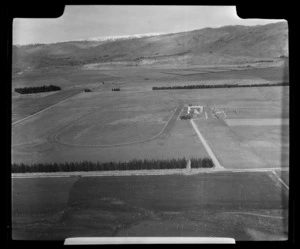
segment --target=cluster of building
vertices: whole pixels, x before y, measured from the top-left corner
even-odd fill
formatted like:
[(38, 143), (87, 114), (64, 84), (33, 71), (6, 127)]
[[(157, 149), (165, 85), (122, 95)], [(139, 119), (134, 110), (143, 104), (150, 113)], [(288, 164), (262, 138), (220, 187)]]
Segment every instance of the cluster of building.
[(180, 118), (183, 119), (187, 119), (198, 118), (201, 113), (202, 115), (203, 111), (203, 106), (197, 105), (188, 105), (187, 109), (187, 113), (186, 114), (181, 116)]

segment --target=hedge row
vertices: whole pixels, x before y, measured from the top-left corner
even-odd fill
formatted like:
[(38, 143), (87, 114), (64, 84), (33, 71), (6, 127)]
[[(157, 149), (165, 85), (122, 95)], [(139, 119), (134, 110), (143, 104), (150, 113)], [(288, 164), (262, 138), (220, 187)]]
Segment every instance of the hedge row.
[(15, 88), (15, 92), (22, 94), (36, 93), (45, 92), (57, 91), (61, 90), (61, 88), (57, 86), (53, 85), (46, 86), (44, 85), (45, 86), (29, 87), (19, 88)]
[[(85, 161), (81, 162), (50, 163), (41, 163), (29, 165), (23, 164), (24, 163), (18, 164), (12, 164), (11, 172), (14, 173), (40, 172), (64, 172), (87, 171), (101, 171), (124, 170), (133, 170), (156, 169), (182, 169), (186, 168), (187, 161), (184, 157), (180, 159), (160, 160), (134, 160), (127, 162), (109, 162), (105, 163)], [(202, 168), (213, 167), (212, 161), (208, 157), (203, 159), (192, 159), (191, 164), (191, 168)]]
[(187, 89), (199, 89), (218, 88), (231, 88), (250, 87), (262, 87), (281, 86), (289, 86), (289, 83), (287, 82), (283, 82), (281, 83), (273, 83), (255, 84), (247, 84), (243, 85), (237, 84), (227, 84), (209, 85), (193, 85), (175, 86), (166, 86), (156, 87), (152, 87), (152, 90), (168, 90)]

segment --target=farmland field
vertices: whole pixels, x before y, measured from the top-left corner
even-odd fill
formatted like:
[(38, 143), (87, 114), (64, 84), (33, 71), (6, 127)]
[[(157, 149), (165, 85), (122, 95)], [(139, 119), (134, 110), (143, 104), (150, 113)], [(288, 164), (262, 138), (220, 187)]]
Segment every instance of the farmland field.
[[(228, 122), (232, 119), (275, 119), (288, 118), (288, 87), (273, 87), (222, 89), (208, 89), (169, 91), (151, 91), (152, 86), (163, 84), (176, 85), (180, 82), (185, 83), (184, 79), (180, 76), (161, 74), (161, 69), (143, 67), (113, 70), (82, 70), (49, 72), (38, 74), (28, 73), (13, 79), (13, 87), (21, 84), (26, 86), (46, 84), (46, 75), (49, 82), (61, 83), (62, 92), (35, 96), (13, 96), (13, 121), (19, 117), (25, 117), (54, 104), (70, 96), (74, 95), (71, 99), (42, 113), (13, 126), (12, 149), (13, 154), (12, 158), (13, 162), (23, 162), (27, 163), (65, 161), (72, 160), (115, 161), (130, 160), (136, 158), (154, 158), (191, 157), (202, 157), (206, 152), (188, 121), (177, 120), (179, 113), (184, 105), (191, 104), (203, 105), (207, 111), (207, 120), (202, 119), (197, 121), (204, 124), (199, 130), (208, 128), (208, 133), (214, 131), (214, 126), (221, 122), (212, 115), (218, 110), (224, 111)], [(286, 70), (282, 68), (262, 68), (238, 70), (232, 76), (231, 71), (218, 70), (205, 76), (198, 75), (189, 77), (189, 82), (213, 84), (222, 80), (235, 84), (238, 81), (251, 81), (256, 84), (268, 80), (280, 81), (286, 77)], [(230, 128), (223, 122), (222, 127), (226, 130), (230, 129), (235, 135), (233, 141), (237, 139), (236, 131), (249, 128), (237, 126)], [(254, 154), (253, 159), (247, 162), (255, 167), (260, 167), (264, 164)], [(251, 158), (253, 153), (249, 148), (243, 148)], [(81, 90), (91, 86), (92, 92), (86, 93)], [(113, 87), (120, 87), (121, 92), (111, 92)], [(276, 139), (280, 142), (280, 131), (276, 131)], [(211, 144), (220, 144), (217, 137)], [(282, 146), (277, 145), (277, 152)], [(273, 152), (271, 148), (266, 154)]]
[[(13, 237), (17, 239), (60, 239), (77, 236), (210, 236), (233, 237), (237, 240), (285, 240), (287, 236), (288, 187), (289, 183), (289, 86), (238, 88), (151, 91), (153, 86), (170, 86), (192, 84), (258, 84), (286, 81), (287, 69), (282, 67), (274, 68), (241, 68), (232, 66), (236, 71), (220, 68), (191, 68), (191, 73), (207, 71), (203, 73), (188, 74), (189, 69), (167, 68), (130, 67), (101, 69), (97, 68), (59, 69), (37, 73), (26, 72), (13, 78), (13, 87), (46, 85), (52, 83), (62, 87), (62, 92), (23, 96), (13, 93), (12, 144), (12, 162), (30, 164), (36, 163), (81, 161), (122, 162), (138, 159), (206, 158), (211, 156), (210, 149), (222, 167), (191, 175), (160, 175), (83, 177), (13, 178)], [(203, 106), (202, 112), (193, 121), (180, 119), (189, 104)], [(69, 97), (69, 99), (43, 112), (44, 110)], [(207, 145), (200, 139), (198, 133), (202, 135)], [(27, 119), (22, 118), (43, 111)], [(83, 92), (87, 87), (92, 92)], [(120, 92), (111, 90), (120, 87)]]
[(276, 188), (269, 173), (214, 173), (190, 176), (178, 175), (153, 176), (85, 177), (13, 179), (13, 235), (13, 239), (56, 240), (63, 240), (68, 237), (85, 236), (188, 236), (194, 237), (209, 236), (230, 237), (238, 241), (247, 240), (287, 240), (287, 192)]

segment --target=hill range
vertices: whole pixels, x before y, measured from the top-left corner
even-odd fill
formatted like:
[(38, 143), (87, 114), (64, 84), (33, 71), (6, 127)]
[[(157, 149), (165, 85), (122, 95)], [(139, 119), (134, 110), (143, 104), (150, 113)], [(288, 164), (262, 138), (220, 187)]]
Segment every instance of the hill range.
[(140, 37), (134, 36), (122, 37), (115, 39), (98, 39), (80, 40), (60, 42), (48, 44), (35, 44), (19, 46), (13, 44), (13, 72), (15, 73), (26, 70), (70, 66), (81, 66), (89, 64), (108, 65), (123, 65), (127, 66), (150, 65), (207, 65), (236, 64), (256, 62), (272, 62), (277, 61), (288, 56), (288, 26), (286, 22), (279, 22), (265, 25), (251, 26), (225, 26), (218, 28), (207, 28), (185, 32)]

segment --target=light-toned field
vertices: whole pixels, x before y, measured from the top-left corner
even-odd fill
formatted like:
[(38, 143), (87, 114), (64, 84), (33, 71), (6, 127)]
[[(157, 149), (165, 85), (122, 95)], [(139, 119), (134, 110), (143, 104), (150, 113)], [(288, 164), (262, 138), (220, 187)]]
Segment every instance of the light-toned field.
[(212, 150), (222, 166), (226, 168), (261, 168), (284, 167), (288, 167), (289, 159), (288, 155), (289, 151), (289, 139), (288, 135), (289, 131), (288, 126), (280, 126), (272, 125), (268, 126), (264, 125), (260, 126), (252, 126), (249, 122), (249, 126), (236, 126), (230, 127), (222, 120), (214, 119), (202, 120), (204, 119), (196, 121), (198, 128), (210, 145)]
[[(234, 71), (226, 71), (218, 69), (203, 76), (198, 75), (184, 76), (161, 74), (162, 69), (133, 67), (114, 70), (77, 70), (50, 72), (43, 74), (19, 75), (13, 82), (13, 86), (26, 85), (30, 86), (45, 84), (46, 80), (62, 85), (63, 91), (57, 93), (45, 94), (38, 97), (13, 94), (13, 119), (18, 114), (19, 119), (53, 104), (68, 94), (81, 92), (65, 102), (12, 127), (12, 161), (28, 163), (75, 161), (89, 160), (96, 161), (125, 161), (133, 159), (161, 159), (185, 157), (205, 157), (207, 153), (189, 122), (178, 119), (181, 110), (185, 104), (202, 104), (207, 113), (195, 122), (220, 161), (226, 167), (250, 167), (280, 166), (281, 148), (284, 155), (288, 155), (288, 136), (286, 128), (283, 132), (277, 126), (271, 131), (268, 126), (263, 128), (259, 126), (229, 126), (234, 122), (244, 122), (249, 119), (279, 120), (288, 118), (288, 87), (264, 87), (221, 89), (151, 91), (152, 86), (185, 84), (187, 79), (194, 84), (213, 84), (220, 83), (222, 78), (227, 83), (252, 82), (280, 81), (286, 77), (283, 68), (253, 69)], [(83, 88), (93, 88), (91, 93), (83, 93)], [(226, 113), (218, 119), (215, 114), (220, 111)], [(121, 92), (111, 92), (113, 87), (120, 87)], [(285, 137), (285, 143), (281, 143), (281, 137)], [(288, 161), (283, 159), (285, 167)], [(254, 133), (261, 130), (260, 135)], [(273, 131), (272, 136), (267, 135)], [(279, 156), (272, 157), (274, 153)], [(192, 68), (197, 71), (202, 69)]]
[(277, 126), (288, 125), (289, 123), (289, 119), (226, 119), (225, 122), (230, 126)]
[(198, 140), (188, 122), (176, 121), (182, 106), (167, 93), (157, 94), (151, 91), (140, 94), (134, 94), (129, 98), (128, 93), (120, 93), (105, 95), (101, 93), (82, 93), (57, 107), (23, 122), (13, 127), (13, 161), (32, 163), (36, 162), (79, 161), (85, 160), (100, 161), (124, 161), (135, 159), (156, 158), (160, 159), (186, 157), (202, 157), (207, 156), (206, 151)]

